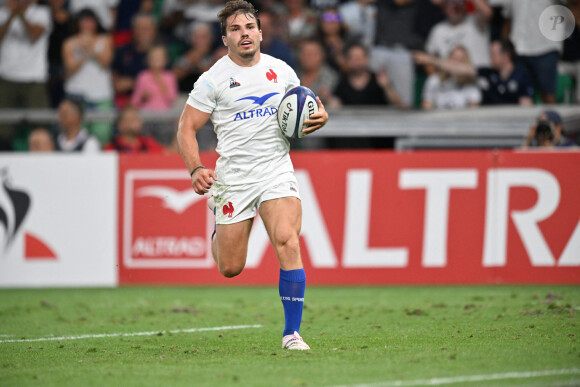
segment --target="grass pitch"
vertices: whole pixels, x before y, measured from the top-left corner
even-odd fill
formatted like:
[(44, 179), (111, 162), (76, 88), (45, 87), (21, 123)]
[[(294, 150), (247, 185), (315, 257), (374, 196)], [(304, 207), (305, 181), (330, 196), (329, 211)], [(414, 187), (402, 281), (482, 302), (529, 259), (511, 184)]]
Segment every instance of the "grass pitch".
[[(313, 350), (305, 352), (291, 352), (280, 349), (283, 324), (283, 310), (275, 288), (178, 288), (150, 287), (107, 289), (25, 290), (0, 290), (0, 386), (87, 386), (326, 386), (347, 385), (402, 386), (434, 384), (502, 386), (511, 385), (542, 386), (580, 385), (580, 286), (492, 286), (488, 287), (308, 287), (301, 333)], [(136, 332), (155, 332), (146, 336), (92, 337), (46, 341), (7, 341)], [(258, 327), (233, 330), (167, 333), (171, 330), (233, 326), (262, 325)], [(536, 374), (547, 370), (565, 370), (564, 374)]]

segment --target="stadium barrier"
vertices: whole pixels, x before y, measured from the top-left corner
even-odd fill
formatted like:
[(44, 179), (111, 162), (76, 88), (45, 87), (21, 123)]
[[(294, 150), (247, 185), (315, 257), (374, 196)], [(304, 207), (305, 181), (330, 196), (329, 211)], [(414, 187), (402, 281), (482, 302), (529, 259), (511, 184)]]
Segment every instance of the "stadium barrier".
[[(577, 202), (580, 185), (580, 152), (434, 151), (399, 153), (388, 151), (294, 152), (293, 156), (303, 208), (301, 247), (309, 284), (459, 284), (538, 283), (580, 284), (580, 207)], [(0, 194), (2, 251), (0, 262), (0, 287), (31, 286), (103, 286), (135, 284), (235, 284), (277, 284), (279, 267), (260, 218), (255, 219), (245, 271), (235, 279), (223, 279), (216, 270), (209, 243), (214, 217), (206, 208), (206, 197), (194, 195), (180, 156), (129, 155), (77, 156), (18, 156), (1, 156), (0, 165), (4, 172), (4, 188)], [(202, 153), (203, 165), (214, 165), (217, 157), (214, 153)], [(23, 217), (23, 193), (31, 199)]]

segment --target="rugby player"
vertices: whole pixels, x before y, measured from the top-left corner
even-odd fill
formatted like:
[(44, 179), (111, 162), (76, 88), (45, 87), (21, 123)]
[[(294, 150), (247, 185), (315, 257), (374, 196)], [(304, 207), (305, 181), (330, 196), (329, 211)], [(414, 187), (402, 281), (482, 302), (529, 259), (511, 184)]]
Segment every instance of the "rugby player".
[[(216, 229), (212, 238), (212, 253), (220, 273), (227, 278), (239, 275), (245, 266), (249, 237), (254, 217), (259, 212), (276, 253), (280, 267), (279, 291), (285, 314), (282, 348), (293, 350), (310, 350), (299, 334), (303, 305), (306, 279), (300, 253), (299, 236), (301, 225), (301, 205), (298, 186), (289, 154), (289, 143), (282, 133), (277, 122), (277, 107), (286, 92), (300, 83), (297, 75), (286, 63), (260, 52), (262, 33), (257, 12), (251, 4), (244, 0), (233, 0), (228, 2), (218, 15), (224, 44), (229, 52), (197, 79), (180, 118), (177, 136), (179, 149), (191, 176), (191, 184), (196, 194), (203, 195), (212, 191), (208, 204), (216, 217)], [(220, 156), (214, 170), (201, 165), (196, 134), (210, 117), (218, 139), (217, 151)], [(319, 111), (305, 122), (304, 134), (309, 134), (323, 127), (328, 120), (328, 115), (318, 97)]]

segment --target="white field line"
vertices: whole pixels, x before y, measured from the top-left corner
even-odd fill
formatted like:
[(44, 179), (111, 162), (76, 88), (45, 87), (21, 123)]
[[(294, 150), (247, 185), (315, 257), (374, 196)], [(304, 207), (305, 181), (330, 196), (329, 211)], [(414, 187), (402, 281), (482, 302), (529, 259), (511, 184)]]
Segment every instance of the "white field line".
[(199, 332), (216, 331), (231, 330), (255, 328), (261, 328), (263, 325), (239, 325), (235, 326), (227, 326), (215, 327), (197, 328), (160, 331), (139, 332), (119, 333), (88, 334), (83, 335), (54, 337), (48, 337), (28, 339), (16, 339), (0, 340), (0, 344), (5, 343), (35, 342), (50, 341), (74, 340), (99, 338), (118, 337), (149, 336), (164, 334), (193, 333)]
[(573, 375), (580, 374), (580, 369), (576, 368), (570, 369), (548, 370), (539, 371), (521, 372), (514, 372), (491, 374), (475, 375), (471, 375), (454, 377), (436, 378), (420, 380), (414, 380), (404, 381), (404, 380), (380, 382), (364, 384), (359, 384), (336, 386), (333, 387), (401, 387), (424, 386), (435, 386), (460, 383), (477, 382), (481, 382), (506, 379), (518, 379), (533, 378), (545, 376), (562, 375)]

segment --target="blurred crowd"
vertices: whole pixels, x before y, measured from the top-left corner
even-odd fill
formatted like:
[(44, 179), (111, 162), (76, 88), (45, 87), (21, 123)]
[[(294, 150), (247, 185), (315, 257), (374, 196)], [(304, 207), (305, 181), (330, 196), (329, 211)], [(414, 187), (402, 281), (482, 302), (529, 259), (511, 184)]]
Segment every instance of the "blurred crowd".
[[(303, 85), (312, 89), (329, 109), (349, 105), (390, 105), (398, 109), (453, 109), (502, 104), (578, 103), (580, 99), (580, 0), (254, 0), (263, 33), (262, 52), (283, 60), (295, 69)], [(0, 149), (11, 150), (24, 131), (29, 150), (151, 152), (174, 151), (174, 123), (144, 123), (141, 113), (168, 111), (183, 104), (198, 77), (228, 51), (222, 44), (217, 15), (225, 0), (0, 0), (0, 109), (51, 108), (58, 110), (58, 124), (41, 127), (11, 126), (0, 122)], [(537, 24), (541, 14), (549, 5), (564, 5), (573, 13), (577, 26), (565, 41), (546, 40)], [(86, 111), (114, 112), (118, 118), (112, 123), (100, 122), (84, 125), (83, 116)]]

